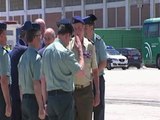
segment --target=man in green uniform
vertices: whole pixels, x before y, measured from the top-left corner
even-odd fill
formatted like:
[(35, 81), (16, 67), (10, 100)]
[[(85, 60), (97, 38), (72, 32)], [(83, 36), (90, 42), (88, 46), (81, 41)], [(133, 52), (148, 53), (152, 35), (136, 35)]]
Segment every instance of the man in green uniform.
[[(105, 93), (105, 81), (103, 76), (104, 72), (104, 68), (106, 67), (106, 60), (107, 58), (105, 48), (106, 47), (104, 42), (102, 38), (98, 35), (94, 33), (94, 21), (97, 20), (96, 16), (95, 16), (92, 14), (88, 16), (83, 19), (85, 23), (85, 36), (94, 43), (96, 50), (97, 61), (99, 74), (99, 83), (100, 87), (99, 85), (100, 91), (100, 104), (98, 106), (94, 107), (94, 120), (104, 120), (104, 115), (105, 103), (104, 99)], [(96, 90), (95, 91), (96, 93)]]
[(37, 49), (41, 48), (40, 47), (40, 40), (41, 34), (40, 29), (40, 25), (35, 23), (31, 23), (30, 21), (27, 21), (27, 25), (26, 29), (27, 29), (26, 37), (28, 45), (28, 47), (27, 49), (21, 57), (19, 61), (18, 68), (19, 82), (20, 90), (22, 94), (22, 120), (36, 120), (43, 119), (45, 118), (44, 105), (42, 98), (41, 82), (40, 79), (41, 59), (40, 55), (38, 53)]
[(67, 19), (63, 19), (58, 22), (58, 33), (57, 37), (54, 42), (49, 45), (45, 50), (42, 59), (42, 75), (45, 77), (47, 85), (48, 97), (48, 116), (49, 120), (74, 120), (74, 108), (73, 89), (74, 91), (73, 75), (81, 76), (85, 76), (82, 70), (84, 62), (83, 57), (81, 45), (79, 43), (77, 48), (79, 52), (79, 62), (76, 60), (73, 52), (66, 48), (68, 45), (71, 38), (71, 36), (73, 32), (73, 28), (69, 20)]
[(0, 120), (4, 120), (9, 119), (9, 118), (11, 115), (11, 103), (9, 91), (10, 75), (10, 60), (8, 52), (3, 48), (6, 44), (7, 39), (6, 36), (6, 31), (7, 25), (4, 23), (0, 23)]
[[(75, 77), (75, 88), (74, 95), (75, 101), (76, 113), (75, 120), (92, 120), (92, 116), (93, 106), (97, 106), (99, 103), (99, 82), (97, 65), (95, 49), (91, 42), (89, 42), (87, 38), (84, 37), (84, 22), (80, 16), (76, 16), (74, 17), (73, 18), (73, 24), (75, 35), (75, 36), (70, 43), (69, 48), (75, 53), (77, 61), (78, 59), (78, 53), (76, 48), (75, 50), (75, 40), (77, 37), (78, 36), (81, 42), (82, 46), (83, 53), (84, 59), (84, 67), (83, 69), (85, 73), (85, 76), (80, 78), (79, 77)], [(97, 92), (96, 92), (95, 96), (93, 96), (92, 85), (92, 79), (94, 80), (96, 89)]]
[(9, 118), (11, 115), (11, 103), (9, 91), (9, 86), (10, 78), (9, 80), (10, 74), (10, 59), (8, 54), (6, 50), (3, 48), (6, 44), (7, 39), (6, 36), (6, 31), (7, 25), (4, 23), (0, 23), (0, 120), (5, 120), (9, 119)]

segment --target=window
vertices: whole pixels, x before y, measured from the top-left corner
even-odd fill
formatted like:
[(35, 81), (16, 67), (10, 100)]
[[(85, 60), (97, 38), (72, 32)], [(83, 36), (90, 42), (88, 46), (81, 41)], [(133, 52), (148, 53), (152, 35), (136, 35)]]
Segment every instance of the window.
[(28, 0), (28, 9), (40, 9), (41, 7), (41, 0)]
[(61, 0), (46, 0), (46, 8), (61, 7)]
[(159, 30), (158, 29), (159, 25), (156, 23), (152, 24), (149, 24), (148, 29), (148, 37), (158, 37), (159, 36), (158, 33), (159, 35)]
[(6, 0), (0, 0), (0, 12), (2, 12), (6, 11)]
[(115, 2), (122, 1), (126, 1), (124, 0), (107, 0), (107, 2)]
[(99, 3), (103, 3), (103, 0), (85, 0), (85, 3), (88, 4), (94, 4)]
[(140, 53), (137, 49), (133, 49), (129, 51), (129, 55), (133, 55), (132, 56), (136, 55), (140, 55)]
[(23, 10), (23, 0), (10, 0), (10, 9), (11, 11), (18, 10)]
[(64, 5), (67, 6), (72, 6), (81, 5), (81, 0), (64, 0)]
[(122, 55), (127, 55), (127, 50), (122, 50), (121, 54), (122, 52)]
[(148, 35), (148, 26), (150, 25), (146, 24), (143, 26), (143, 32), (145, 33), (143, 33), (146, 38)]
[(6, 31), (8, 36), (12, 36), (13, 34), (13, 30), (8, 30)]

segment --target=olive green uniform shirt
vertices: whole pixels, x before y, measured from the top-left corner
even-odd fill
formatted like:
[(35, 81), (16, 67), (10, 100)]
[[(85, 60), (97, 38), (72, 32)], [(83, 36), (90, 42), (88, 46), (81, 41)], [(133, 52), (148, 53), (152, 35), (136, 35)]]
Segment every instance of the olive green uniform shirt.
[(75, 60), (75, 56), (73, 52), (66, 48), (62, 41), (57, 38), (57, 39), (46, 48), (43, 54), (42, 61), (42, 75), (44, 75), (46, 79), (47, 85), (47, 91), (55, 90), (59, 89), (70, 92), (74, 90), (73, 75), (80, 70), (80, 66), (76, 59)]
[[(97, 67), (97, 63), (96, 58), (95, 47), (91, 44), (93, 43), (89, 42), (87, 38), (84, 38), (83, 41), (82, 45), (83, 49), (84, 63), (84, 68), (83, 68), (85, 75), (85, 77), (78, 78), (74, 77), (75, 81), (75, 84), (78, 85), (85, 85), (83, 86), (89, 85), (93, 78), (92, 77), (92, 69), (96, 69)], [(70, 49), (74, 52), (77, 60), (78, 60), (79, 56), (78, 58), (78, 52), (74, 47), (75, 38), (72, 38), (72, 41), (70, 41), (69, 48)]]
[[(106, 61), (107, 60), (106, 49), (105, 51), (106, 46), (103, 40), (99, 35), (95, 34), (94, 35), (94, 43), (96, 51), (97, 64), (100, 65), (98, 64), (102, 61)], [(100, 72), (99, 75), (99, 76), (104, 74), (104, 70)]]
[(19, 85), (21, 86), (23, 94), (34, 94), (34, 86), (33, 81), (36, 80), (40, 80), (41, 74), (40, 76), (41, 71), (40, 73), (41, 65), (41, 58), (36, 49), (30, 46), (28, 48), (21, 57), (18, 65), (19, 81)]
[[(6, 76), (10, 77), (10, 67), (11, 69), (10, 63), (10, 59), (9, 55), (5, 49), (0, 45), (0, 76), (4, 75), (8, 75)], [(9, 80), (11, 79), (7, 79)], [(12, 81), (8, 81), (10, 82)]]

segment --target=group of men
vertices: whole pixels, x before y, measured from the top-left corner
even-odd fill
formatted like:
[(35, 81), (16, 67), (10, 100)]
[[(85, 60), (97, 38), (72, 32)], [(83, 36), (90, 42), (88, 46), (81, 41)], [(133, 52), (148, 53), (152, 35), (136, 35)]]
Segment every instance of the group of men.
[(52, 28), (47, 28), (43, 19), (36, 19), (35, 22), (27, 21), (24, 24), (21, 28), (20, 38), (17, 42), (17, 44), (9, 54), (3, 47), (6, 45), (6, 23), (0, 23), (0, 120), (65, 120), (92, 120), (92, 113), (94, 110), (94, 120), (104, 120), (104, 113), (105, 105), (104, 101), (105, 81), (103, 76), (104, 72), (103, 71), (106, 66), (106, 59), (105, 44), (101, 37), (94, 33), (94, 26), (97, 19), (93, 14), (91, 14), (83, 18), (79, 16), (74, 16), (71, 21), (64, 18), (57, 22), (58, 31), (57, 32), (57, 36)]

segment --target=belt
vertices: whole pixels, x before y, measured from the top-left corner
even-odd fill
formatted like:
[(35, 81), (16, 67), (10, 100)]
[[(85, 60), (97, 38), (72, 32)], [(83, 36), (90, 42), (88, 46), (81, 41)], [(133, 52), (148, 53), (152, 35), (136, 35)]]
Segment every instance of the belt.
[(35, 94), (23, 94), (23, 98), (28, 99), (36, 99), (36, 98)]
[(72, 93), (74, 92), (63, 91), (65, 90), (57, 89), (59, 90), (54, 90), (48, 91), (48, 95), (50, 96), (59, 95)]
[(89, 84), (83, 85), (75, 85), (75, 90), (77, 90), (85, 88), (91, 85), (91, 81)]

